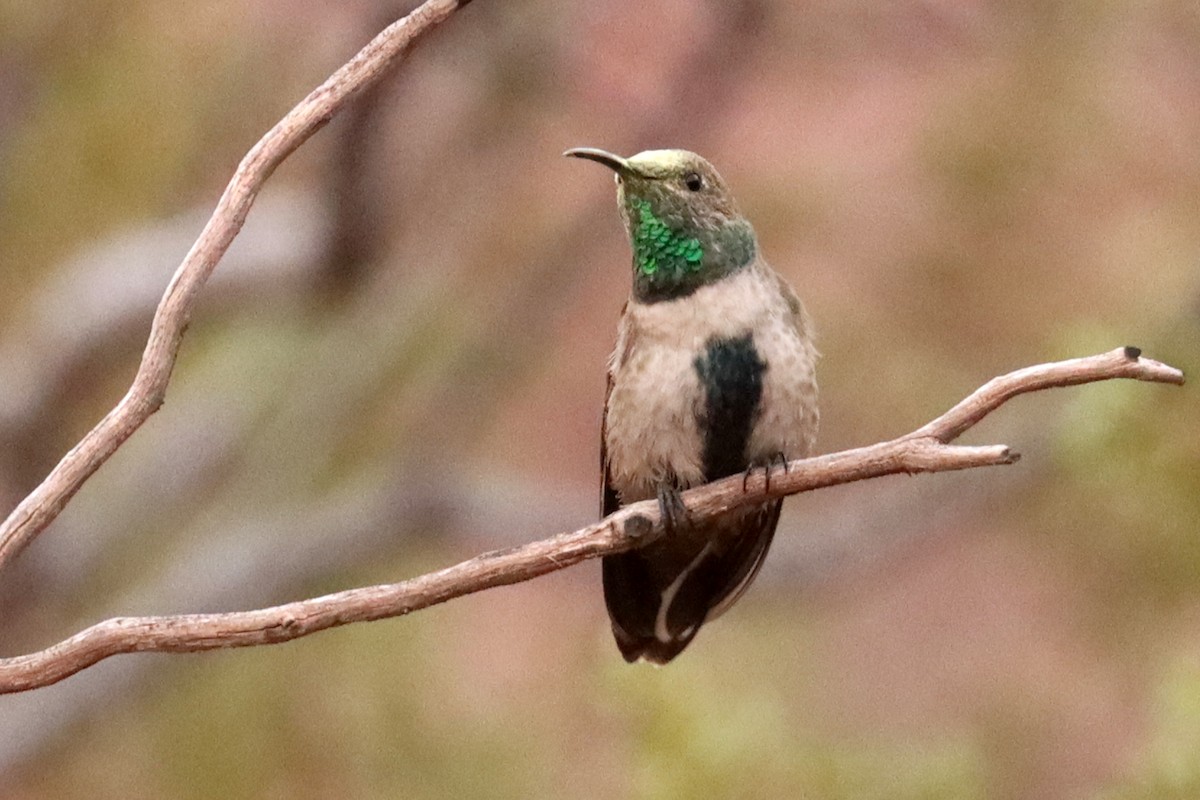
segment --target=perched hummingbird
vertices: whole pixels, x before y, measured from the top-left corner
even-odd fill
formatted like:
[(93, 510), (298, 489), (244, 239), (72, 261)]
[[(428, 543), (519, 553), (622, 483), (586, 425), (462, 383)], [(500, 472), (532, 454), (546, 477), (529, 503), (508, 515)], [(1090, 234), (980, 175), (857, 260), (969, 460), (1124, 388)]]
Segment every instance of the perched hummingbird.
[(760, 257), (754, 229), (739, 211), (722, 178), (704, 158), (685, 150), (651, 150), (626, 158), (593, 148), (574, 148), (564, 154), (599, 162), (616, 172), (618, 206), (633, 249), (632, 295), (623, 310), (609, 367), (601, 438), (602, 516), (625, 504), (657, 497), (667, 534), (643, 548), (602, 559), (603, 587), (614, 636), (624, 659), (668, 663), (689, 644), (703, 623), (716, 618), (739, 598), (760, 568), (777, 527), (782, 501), (775, 500), (735, 511), (704, 524), (690, 522), (679, 495), (684, 489), (761, 467), (769, 473), (772, 464), (809, 455), (818, 426), (814, 347), (808, 318), (794, 291)]

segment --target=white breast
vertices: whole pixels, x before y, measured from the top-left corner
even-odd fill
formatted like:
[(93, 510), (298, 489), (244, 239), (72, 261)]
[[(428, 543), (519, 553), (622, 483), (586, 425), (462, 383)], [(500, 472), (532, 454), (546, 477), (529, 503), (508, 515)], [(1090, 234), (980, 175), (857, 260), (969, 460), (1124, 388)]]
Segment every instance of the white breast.
[(806, 324), (798, 303), (790, 305), (778, 279), (765, 265), (757, 263), (719, 282), (679, 299), (649, 304), (630, 302), (622, 322), (612, 360), (613, 387), (608, 401), (605, 442), (612, 484), (625, 503), (654, 496), (657, 485), (673, 475), (684, 487), (704, 482), (702, 458), (703, 444), (696, 417), (703, 411), (704, 395), (693, 363), (712, 339), (740, 337), (752, 332), (759, 355), (767, 364), (759, 416), (751, 432), (747, 456), (761, 462), (780, 452), (792, 459), (811, 452), (817, 425), (814, 367), (816, 354), (804, 331)]

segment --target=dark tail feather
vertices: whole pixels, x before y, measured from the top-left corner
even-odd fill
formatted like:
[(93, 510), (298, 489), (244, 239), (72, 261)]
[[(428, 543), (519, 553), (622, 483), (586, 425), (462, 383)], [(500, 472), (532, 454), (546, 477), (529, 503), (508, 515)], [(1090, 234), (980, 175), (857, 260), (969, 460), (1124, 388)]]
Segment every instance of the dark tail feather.
[[(755, 577), (767, 553), (778, 522), (781, 501), (773, 501), (736, 521), (738, 530), (732, 546), (723, 553), (716, 553), (706, 544), (711, 538), (699, 535), (688, 536), (691, 551), (680, 553), (678, 541), (661, 540), (643, 549), (603, 558), (602, 568), (605, 597), (616, 643), (626, 661), (633, 662), (639, 658), (665, 665), (687, 647), (702, 625), (732, 606)], [(730, 525), (730, 520), (717, 520), (716, 525)], [(731, 535), (729, 528), (715, 534)]]
[(658, 665), (665, 665), (677, 656), (690, 642), (699, 626), (687, 636), (675, 638), (665, 642), (660, 641), (653, 635), (630, 635), (613, 620), (612, 627), (615, 641), (625, 661), (629, 663), (636, 662), (639, 658)]
[(624, 659), (631, 663), (641, 658), (660, 664), (666, 664), (685, 647), (690, 639), (673, 638), (661, 643), (655, 635), (655, 627), (661, 594), (646, 554), (639, 552), (628, 552), (602, 558), (602, 575), (605, 599), (615, 640)]

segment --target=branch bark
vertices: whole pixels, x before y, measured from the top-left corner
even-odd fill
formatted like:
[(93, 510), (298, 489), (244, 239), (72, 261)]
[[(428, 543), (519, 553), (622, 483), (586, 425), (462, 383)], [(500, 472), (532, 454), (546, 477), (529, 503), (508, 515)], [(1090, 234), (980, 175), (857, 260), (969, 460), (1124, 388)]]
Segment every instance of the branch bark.
[[(136, 652), (188, 652), (279, 643), (345, 624), (400, 616), (478, 591), (524, 581), (597, 557), (643, 546), (663, 533), (657, 506), (652, 500), (633, 504), (586, 528), (513, 548), (486, 553), (456, 565), (400, 583), (364, 587), (268, 608), (241, 612), (108, 619), (37, 653), (0, 660), (0, 693), (20, 692), (52, 684), (113, 655)], [(1182, 371), (1142, 356), (1137, 348), (1128, 347), (1095, 356), (1029, 367), (993, 379), (929, 424), (892, 441), (792, 462), (784, 472), (730, 477), (683, 493), (689, 515), (701, 520), (747, 504), (834, 485), (899, 473), (937, 472), (1013, 463), (1019, 458), (1007, 446), (957, 446), (949, 443), (1012, 397), (1028, 392), (1119, 378), (1180, 385), (1185, 381)]]
[(127, 394), (58, 464), (47, 477), (0, 525), (0, 568), (7, 564), (53, 521), (81, 486), (162, 404), (187, 323), (202, 288), (243, 225), (256, 196), (275, 168), (364, 89), (376, 83), (416, 40), (470, 0), (428, 0), (411, 13), (385, 29), (339, 70), (302, 100), (253, 147), (242, 160), (202, 232), (174, 274), (157, 309), (139, 369)]

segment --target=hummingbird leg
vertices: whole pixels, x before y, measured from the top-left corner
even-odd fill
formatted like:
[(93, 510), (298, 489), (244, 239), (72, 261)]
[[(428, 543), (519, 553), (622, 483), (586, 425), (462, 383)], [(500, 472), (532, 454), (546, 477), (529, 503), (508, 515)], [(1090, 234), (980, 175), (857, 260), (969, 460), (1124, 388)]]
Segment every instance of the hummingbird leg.
[(665, 481), (660, 483), (656, 491), (659, 508), (663, 521), (666, 533), (670, 534), (686, 523), (687, 509), (682, 499), (680, 490), (673, 482)]

